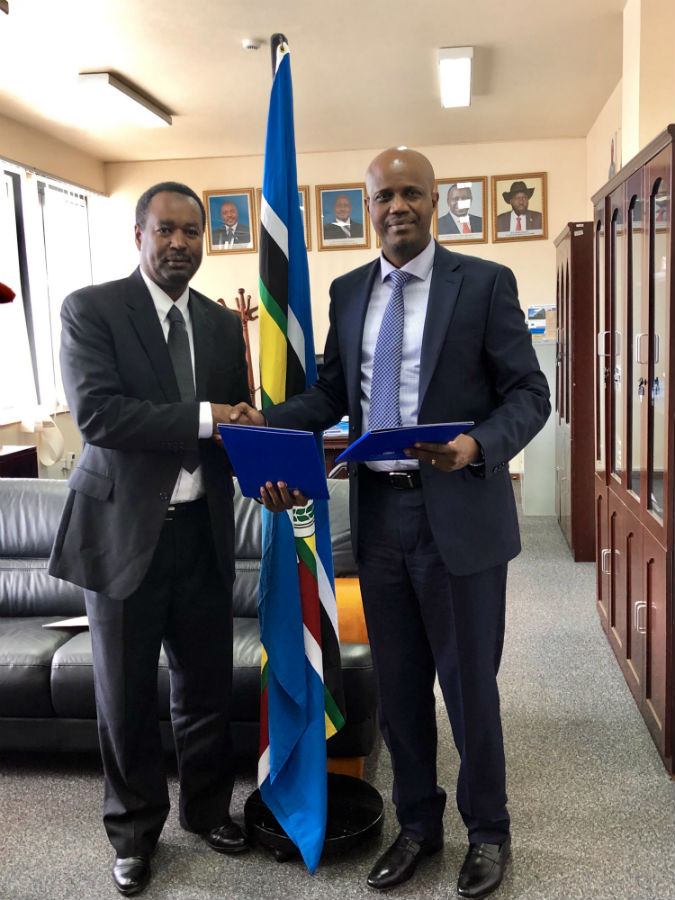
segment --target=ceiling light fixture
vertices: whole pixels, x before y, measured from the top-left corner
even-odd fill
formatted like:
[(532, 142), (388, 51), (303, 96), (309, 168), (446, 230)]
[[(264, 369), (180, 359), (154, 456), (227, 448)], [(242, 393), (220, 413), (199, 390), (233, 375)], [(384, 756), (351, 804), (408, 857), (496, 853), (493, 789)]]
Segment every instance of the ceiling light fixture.
[(80, 82), (90, 93), (91, 108), (96, 119), (111, 125), (134, 124), (144, 127), (168, 126), (172, 124), (172, 117), (169, 111), (145, 94), (133, 84), (120, 76), (107, 72), (96, 72), (92, 73), (80, 73), (79, 78)]
[(459, 47), (455, 48), (440, 48), (438, 52), (441, 99), (442, 106), (446, 108), (463, 107), (469, 106), (471, 102), (471, 76), (473, 52), (473, 47)]

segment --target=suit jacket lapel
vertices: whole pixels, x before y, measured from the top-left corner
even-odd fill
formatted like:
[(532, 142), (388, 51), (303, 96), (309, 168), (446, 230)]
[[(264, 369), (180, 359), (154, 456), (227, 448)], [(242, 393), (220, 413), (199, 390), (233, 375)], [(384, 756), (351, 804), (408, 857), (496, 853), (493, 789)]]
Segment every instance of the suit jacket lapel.
[(159, 384), (168, 402), (173, 402), (181, 399), (163, 331), (153, 301), (138, 268), (127, 280), (128, 284), (126, 303), (131, 322), (134, 327), (156, 373)]
[(422, 343), (420, 371), (419, 396), (419, 408), (421, 409), (424, 397), (437, 364), (440, 352), (445, 340), (463, 278), (461, 271), (461, 257), (437, 245), (435, 255)]

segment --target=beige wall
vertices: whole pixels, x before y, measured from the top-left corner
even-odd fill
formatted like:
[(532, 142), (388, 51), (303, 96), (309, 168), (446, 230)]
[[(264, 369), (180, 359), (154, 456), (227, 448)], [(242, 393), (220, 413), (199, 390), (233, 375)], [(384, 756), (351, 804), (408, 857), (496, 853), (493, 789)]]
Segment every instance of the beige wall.
[(590, 197), (608, 181), (611, 156), (611, 141), (615, 138), (615, 164), (617, 172), (621, 164), (622, 142), (622, 107), (623, 85), (621, 81), (608, 99), (589, 132), (586, 139), (586, 190), (588, 201), (587, 218), (592, 219), (593, 209)]
[[(588, 215), (585, 177), (586, 143), (581, 139), (486, 144), (419, 147), (433, 162), (439, 180), (465, 176), (538, 172), (548, 172), (548, 240), (475, 245), (468, 252), (507, 264), (517, 274), (522, 306), (554, 302), (554, 239), (567, 221)], [(262, 186), (262, 157), (248, 157), (106, 164), (106, 181), (111, 200), (106, 206), (106, 221), (96, 233), (106, 239), (95, 251), (97, 281), (126, 274), (137, 262), (137, 254), (133, 241), (133, 208), (138, 195), (148, 186), (165, 178), (183, 181), (198, 191)], [(371, 232), (371, 249), (317, 251), (315, 185), (362, 182), (368, 163), (380, 148), (371, 150), (298, 155), (298, 182), (310, 185), (312, 248), (309, 254), (314, 330), (318, 350), (322, 350), (327, 330), (328, 290), (332, 278), (376, 257), (375, 234)], [(252, 252), (205, 256), (193, 286), (215, 299), (221, 297), (231, 304), (240, 286), (257, 298), (258, 256)], [(257, 348), (257, 324), (251, 328), (253, 346)], [(537, 209), (535, 195), (531, 205)]]
[(622, 102), (623, 162), (628, 161), (675, 119), (675, 55), (672, 50), (675, 43), (675, 5), (672, 0), (627, 0), (623, 14), (623, 75), (624, 93)]
[(104, 192), (105, 188), (104, 173), (104, 164), (99, 160), (37, 130), (0, 115), (0, 157), (17, 163), (27, 168), (33, 168), (46, 174), (95, 191)]

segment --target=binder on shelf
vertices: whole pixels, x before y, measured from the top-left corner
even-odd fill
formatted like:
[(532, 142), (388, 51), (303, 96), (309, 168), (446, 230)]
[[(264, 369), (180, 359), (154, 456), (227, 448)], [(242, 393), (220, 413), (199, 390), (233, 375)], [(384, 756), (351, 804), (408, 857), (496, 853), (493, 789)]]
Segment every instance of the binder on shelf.
[(308, 431), (239, 425), (218, 424), (218, 429), (241, 489), (243, 496), (259, 498), (261, 486), (270, 481), (275, 484), (281, 481), (286, 483), (291, 491), (297, 489), (310, 499), (329, 499), (324, 462), (321, 457), (314, 434)]
[(388, 460), (406, 460), (404, 449), (410, 448), (417, 442), (433, 442), (446, 443), (452, 440), (472, 426), (474, 421), (436, 423), (423, 425), (403, 426), (398, 428), (368, 431), (337, 456), (334, 462), (358, 462)]

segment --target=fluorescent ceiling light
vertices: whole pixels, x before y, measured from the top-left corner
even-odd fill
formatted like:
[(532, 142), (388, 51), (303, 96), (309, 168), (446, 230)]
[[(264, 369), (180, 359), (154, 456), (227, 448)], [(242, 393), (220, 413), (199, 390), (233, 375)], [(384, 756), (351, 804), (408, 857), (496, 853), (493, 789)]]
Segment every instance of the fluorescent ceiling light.
[(439, 48), (439, 71), (442, 107), (468, 107), (471, 102), (471, 74), (473, 51), (473, 47), (462, 47), (458, 48)]
[(172, 117), (169, 111), (151, 99), (129, 82), (122, 78), (109, 72), (81, 73), (78, 78), (83, 89), (84, 101), (87, 107), (90, 125), (111, 126), (135, 124), (141, 127), (158, 127), (172, 124)]

